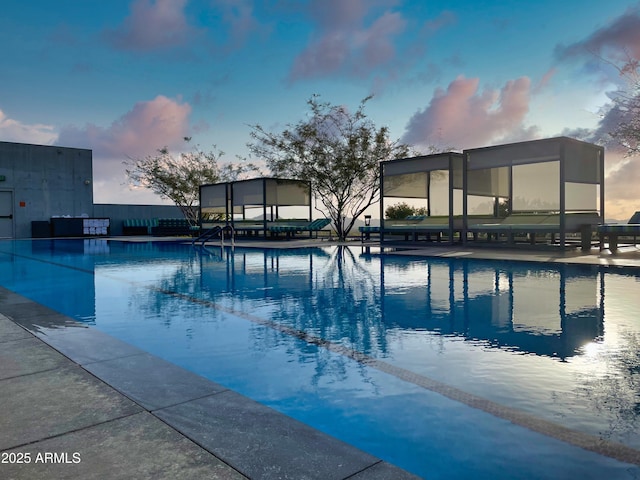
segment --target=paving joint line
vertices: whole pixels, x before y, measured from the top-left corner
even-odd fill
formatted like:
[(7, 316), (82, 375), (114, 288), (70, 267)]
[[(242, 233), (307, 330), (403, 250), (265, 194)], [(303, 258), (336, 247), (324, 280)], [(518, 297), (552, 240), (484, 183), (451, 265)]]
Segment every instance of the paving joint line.
[[(3, 452), (37, 444), (41, 442), (62, 437), (66, 435), (79, 432), (99, 426), (100, 426), (133, 416), (145, 413), (144, 408), (143, 410), (120, 416), (74, 429), (48, 436), (35, 440), (0, 450)], [(150, 413), (147, 410), (146, 413)]]

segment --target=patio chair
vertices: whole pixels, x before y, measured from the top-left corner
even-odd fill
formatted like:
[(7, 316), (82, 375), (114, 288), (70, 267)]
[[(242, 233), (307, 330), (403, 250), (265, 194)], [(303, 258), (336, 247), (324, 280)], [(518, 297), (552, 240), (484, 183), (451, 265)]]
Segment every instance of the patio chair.
[[(501, 235), (506, 235), (508, 243), (514, 243), (516, 235), (526, 235), (532, 245), (536, 243), (536, 234), (547, 234), (551, 236), (551, 243), (555, 242), (555, 236), (560, 233), (560, 214), (550, 212), (537, 214), (512, 214), (503, 219), (496, 219), (495, 223), (483, 223), (470, 225), (468, 231), (472, 233), (475, 240), (480, 232), (486, 234), (489, 241), (492, 234), (497, 238)], [(591, 233), (594, 227), (599, 221), (599, 216), (597, 212), (566, 212), (565, 217), (565, 233), (580, 233), (581, 249), (588, 250), (591, 245)]]
[(599, 243), (600, 251), (604, 250), (605, 243), (608, 243), (608, 247), (611, 253), (616, 253), (619, 245), (619, 237), (632, 237), (634, 247), (637, 243), (637, 239), (640, 235), (640, 211), (636, 211), (631, 217), (627, 223), (615, 224), (607, 224), (599, 225), (597, 229), (599, 238)]
[(322, 219), (317, 219), (306, 224), (293, 224), (273, 225), (269, 226), (269, 231), (273, 234), (285, 233), (287, 238), (290, 238), (297, 233), (304, 232), (310, 232), (311, 236), (315, 231), (317, 239), (317, 233), (328, 225), (332, 220), (324, 218)]

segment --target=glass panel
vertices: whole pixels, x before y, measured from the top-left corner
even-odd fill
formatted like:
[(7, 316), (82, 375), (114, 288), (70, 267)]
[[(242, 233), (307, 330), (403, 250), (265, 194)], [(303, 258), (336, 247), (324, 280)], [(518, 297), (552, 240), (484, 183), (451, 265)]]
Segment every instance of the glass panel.
[(575, 183), (565, 183), (565, 207), (566, 211), (581, 210), (595, 211), (599, 210), (599, 197), (598, 195), (599, 189), (598, 185), (593, 184)]
[(484, 169), (469, 171), (467, 181), (467, 191), (468, 195), (472, 195), (498, 197), (508, 197), (509, 193), (509, 167), (501, 167), (499, 168)]
[[(467, 196), (467, 207), (468, 215), (473, 215), (494, 216), (494, 197), (489, 198), (485, 196)], [(469, 224), (478, 223), (478, 222), (470, 218)]]
[(258, 179), (254, 180), (238, 182), (232, 184), (233, 192), (233, 199), (234, 205), (262, 205), (264, 200), (263, 197), (263, 179)]
[(384, 178), (384, 196), (387, 197), (412, 198), (427, 198), (427, 186), (428, 172), (419, 172), (421, 173), (416, 173), (400, 175), (396, 175)]
[(203, 186), (200, 191), (200, 204), (203, 208), (208, 207), (222, 207), (222, 211), (224, 211), (225, 204), (226, 200), (226, 190), (227, 184), (218, 184), (212, 185)]
[(276, 180), (273, 182), (276, 186), (276, 193), (274, 201), (274, 204), (282, 206), (306, 206), (310, 205), (310, 193), (309, 185), (305, 183), (296, 181)]
[(449, 216), (449, 176), (448, 171), (440, 171), (431, 172), (430, 197), (430, 212), (432, 216), (438, 215)]
[(560, 188), (559, 161), (534, 164), (520, 165), (513, 167), (513, 211), (533, 211), (537, 210), (552, 211), (557, 211), (560, 207)]
[(460, 189), (454, 189), (453, 196), (453, 215), (459, 216), (463, 216), (463, 191)]
[(565, 156), (565, 181), (584, 183), (600, 183), (600, 162), (602, 161), (600, 157), (600, 148), (594, 145), (572, 142), (566, 145)]

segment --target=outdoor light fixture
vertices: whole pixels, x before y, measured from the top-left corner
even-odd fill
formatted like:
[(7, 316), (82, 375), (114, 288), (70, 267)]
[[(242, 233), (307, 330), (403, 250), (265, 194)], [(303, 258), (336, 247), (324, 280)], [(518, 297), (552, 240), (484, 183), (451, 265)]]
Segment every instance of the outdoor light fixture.
[(365, 215), (364, 218), (365, 226), (370, 226), (371, 222), (371, 215)]

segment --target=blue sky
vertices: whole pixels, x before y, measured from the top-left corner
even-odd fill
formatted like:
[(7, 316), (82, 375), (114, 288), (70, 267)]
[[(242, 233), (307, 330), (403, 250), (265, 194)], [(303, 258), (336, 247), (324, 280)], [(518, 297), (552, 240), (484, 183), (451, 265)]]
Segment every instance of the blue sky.
[[(379, 125), (389, 125), (393, 137), (424, 149), (428, 145), (461, 149), (566, 134), (593, 141), (604, 139), (608, 119), (599, 113), (621, 81), (614, 69), (595, 55), (614, 60), (621, 51), (640, 55), (640, 2), (627, 0), (475, 1), (327, 0), (323, 1), (259, 0), (4, 0), (0, 26), (0, 140), (91, 148), (94, 152), (94, 198), (96, 202), (160, 203), (150, 192), (128, 189), (122, 161), (149, 154), (166, 145), (175, 150), (185, 149), (184, 135), (206, 150), (215, 145), (226, 153), (225, 160), (248, 155), (249, 125), (258, 124), (276, 130), (305, 117), (307, 100), (313, 93), (332, 103), (355, 109), (362, 98), (374, 94), (365, 111)], [(635, 191), (640, 178), (639, 162), (623, 158), (613, 144), (607, 144), (607, 217), (625, 219), (640, 208), (640, 197)]]

